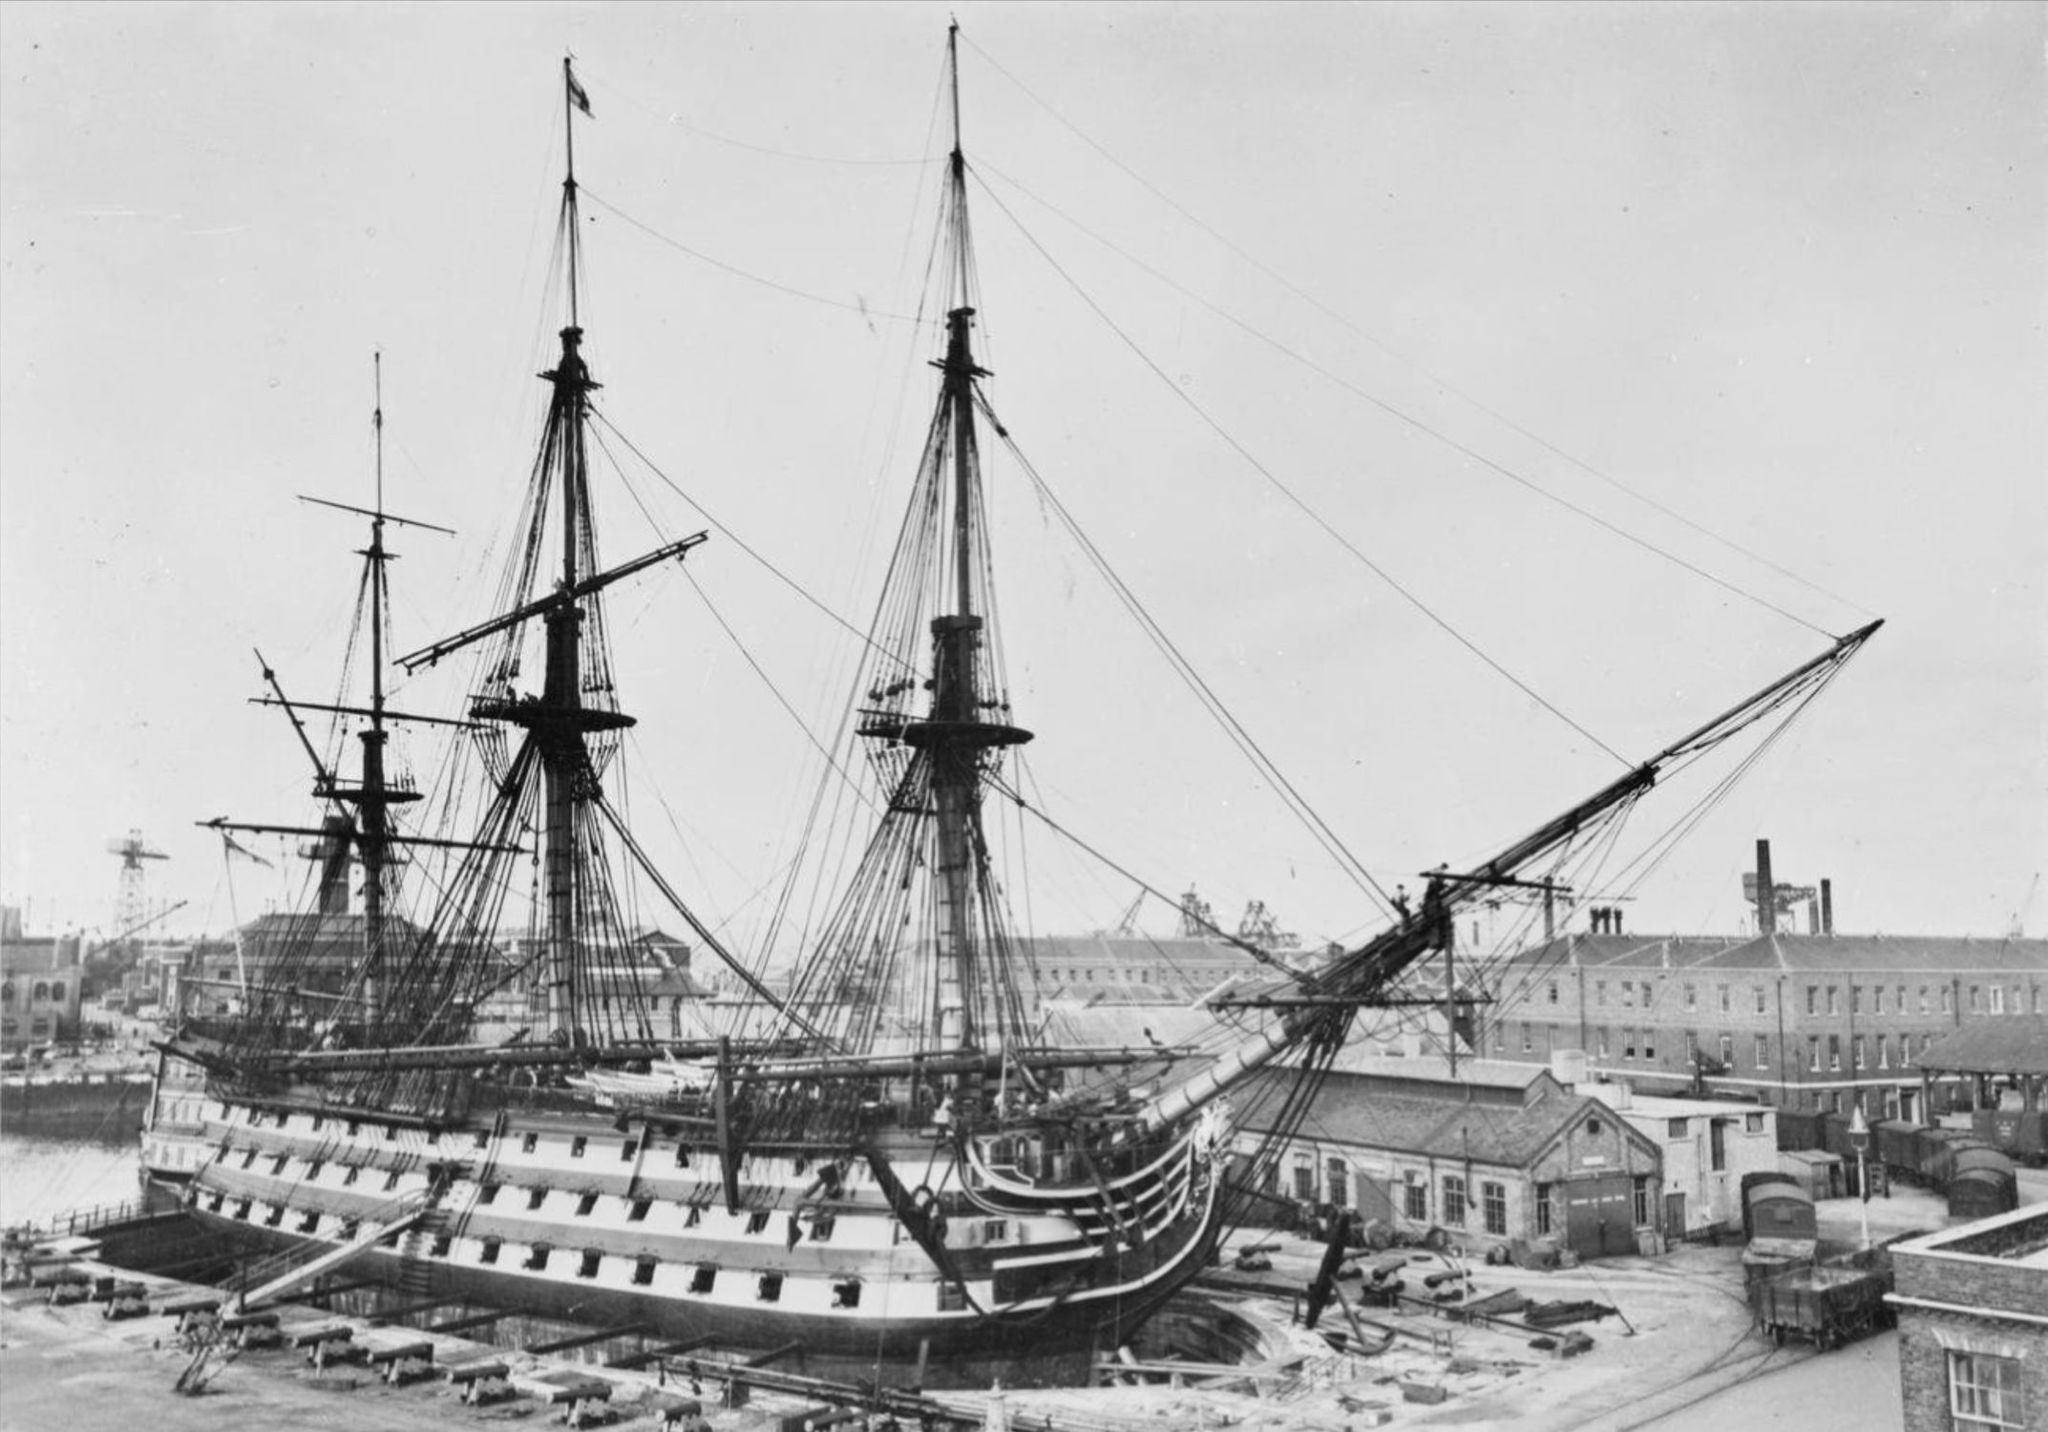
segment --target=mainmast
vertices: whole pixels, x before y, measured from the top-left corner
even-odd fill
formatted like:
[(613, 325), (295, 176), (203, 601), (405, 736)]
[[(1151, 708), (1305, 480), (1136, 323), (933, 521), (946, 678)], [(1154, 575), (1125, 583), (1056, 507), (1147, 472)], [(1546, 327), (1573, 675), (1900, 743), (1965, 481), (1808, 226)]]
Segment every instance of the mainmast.
[(955, 138), (949, 161), (949, 224), (955, 304), (948, 310), (940, 410), (951, 436), (953, 609), (932, 619), (933, 665), (932, 697), (928, 719), (905, 727), (902, 739), (929, 752), (934, 834), (937, 917), (934, 933), (936, 962), (931, 1028), (938, 1048), (978, 1048), (983, 1033), (975, 1027), (972, 979), (978, 958), (975, 907), (982, 889), (981, 766), (984, 751), (1029, 740), (1029, 733), (1012, 726), (981, 720), (987, 703), (982, 688), (983, 617), (975, 611), (974, 577), (979, 563), (979, 466), (973, 385), (988, 372), (977, 365), (972, 352), (971, 251), (959, 117), (957, 23), (948, 31)]
[[(564, 59), (564, 104), (570, 133), (558, 230), (565, 255), (569, 323), (559, 331), (560, 353), (554, 367), (539, 375), (551, 391), (543, 435), (532, 473), (526, 537), (514, 556), (509, 611), (400, 659), (411, 670), (491, 636), (502, 641), (470, 714), (525, 729), (527, 740), (501, 785), (497, 815), (507, 833), (518, 825), (528, 772), (539, 770), (538, 814), (542, 847), (538, 917), (546, 1034), (557, 1043), (583, 1044), (595, 1033), (586, 1026), (582, 969), (604, 941), (624, 938), (619, 911), (590, 812), (604, 804), (599, 777), (612, 748), (593, 739), (636, 724), (616, 707), (599, 594), (606, 585), (702, 543), (705, 534), (682, 538), (607, 571), (599, 567), (586, 438), (595, 383), (582, 356), (580, 237), (573, 146), (575, 113), (592, 114), (587, 95)], [(523, 627), (537, 617), (543, 626), (541, 691), (534, 696), (514, 692)], [(559, 520), (558, 561), (550, 591), (535, 598), (552, 509)]]

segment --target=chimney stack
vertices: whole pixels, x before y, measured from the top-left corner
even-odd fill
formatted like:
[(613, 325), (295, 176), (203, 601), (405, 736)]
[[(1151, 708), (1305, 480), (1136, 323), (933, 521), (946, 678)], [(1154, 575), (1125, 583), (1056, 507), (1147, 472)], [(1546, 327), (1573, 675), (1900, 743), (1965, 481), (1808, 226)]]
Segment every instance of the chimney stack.
[(1831, 880), (1825, 878), (1820, 881), (1820, 904), (1821, 934), (1831, 937), (1834, 933)]
[(1776, 933), (1776, 904), (1769, 843), (1768, 839), (1758, 839), (1756, 843), (1756, 896), (1759, 933), (1767, 937)]

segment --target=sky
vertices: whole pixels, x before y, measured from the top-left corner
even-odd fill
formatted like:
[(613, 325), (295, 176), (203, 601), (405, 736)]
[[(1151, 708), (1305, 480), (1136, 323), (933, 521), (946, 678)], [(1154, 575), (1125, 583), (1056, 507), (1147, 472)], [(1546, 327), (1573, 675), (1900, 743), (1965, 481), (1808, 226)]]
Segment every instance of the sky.
[[(169, 856), (146, 873), (167, 930), (220, 931), (298, 888), (291, 842), (251, 839), (279, 869), (227, 863), (205, 820), (308, 821), (307, 760), (277, 710), (259, 707), (258, 648), (297, 699), (334, 701), (365, 531), (298, 496), (373, 501), (372, 354), (382, 352), (387, 507), (456, 532), (395, 531), (393, 638), (409, 649), (483, 619), (531, 457), (561, 305), (546, 276), (563, 160), (562, 57), (571, 52), (594, 113), (574, 131), (587, 266), (586, 343), (606, 421), (641, 453), (599, 497), (609, 561), (708, 526), (704, 548), (615, 590), (611, 607), (642, 837), (704, 915), (747, 943), (798, 848), (833, 735), (934, 393), (932, 329), (915, 323), (943, 151), (945, 24), (957, 14), (988, 396), (1021, 451), (1244, 728), (1382, 884), (1483, 857), (1858, 625), (1888, 625), (1670, 860), (1627, 892), (1629, 929), (1740, 933), (1755, 839), (1770, 837), (1779, 880), (1832, 884), (1840, 929), (1981, 936), (2048, 931), (2048, 371), (2047, 11), (2036, 5), (1527, 4), (151, 5), (13, 3), (0, 10), (0, 901), (28, 907), (30, 928), (111, 931), (119, 862), (105, 846), (133, 828)], [(1065, 826), (1164, 893), (1195, 886), (1226, 916), (1259, 898), (1308, 939), (1355, 938), (1377, 914), (1192, 702), (1012, 461), (988, 462), (1007, 672), (1037, 800)], [(1137, 887), (1037, 838), (1005, 875), (1019, 915), (1040, 934), (1113, 926)], [(400, 705), (459, 707), (457, 676), (393, 677)]]

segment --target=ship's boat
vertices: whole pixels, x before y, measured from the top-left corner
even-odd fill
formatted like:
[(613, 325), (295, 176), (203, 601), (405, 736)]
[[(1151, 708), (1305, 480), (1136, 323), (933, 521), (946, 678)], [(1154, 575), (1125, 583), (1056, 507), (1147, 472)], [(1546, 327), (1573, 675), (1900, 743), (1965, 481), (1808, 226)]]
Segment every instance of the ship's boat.
[[(572, 160), (561, 203), (568, 313), (546, 381), (549, 405), (498, 607), (478, 624), (399, 659), (408, 670), (474, 657), (475, 679), (459, 716), (474, 796), (462, 834), (415, 838), (396, 828), (371, 726), (357, 783), (322, 778), (371, 893), (387, 890), (398, 852), (441, 861), (410, 924), (367, 912), (362, 956), (340, 991), (311, 1001), (290, 958), (272, 959), (239, 1018), (188, 1031), (169, 1047), (204, 1076), (204, 1158), (186, 1194), (199, 1220), (283, 1254), (273, 1288), (352, 1258), (451, 1295), (751, 1350), (788, 1347), (919, 1376), (1120, 1345), (1204, 1266), (1351, 1031), (1358, 1010), (1416, 997), (1408, 981), (1451, 947), (1456, 919), (1509, 886), (1541, 885), (1675, 770), (1802, 709), (1876, 629), (1854, 631), (1473, 866), (1436, 871), (1419, 901), (1391, 900), (1370, 937), (1307, 962), (1237, 939), (1258, 980), (1212, 993), (1200, 1037), (1067, 1046), (1048, 1042), (983, 802), (1034, 807), (1013, 770), (1030, 733), (1014, 719), (997, 631), (981, 453), (990, 433), (1007, 444), (978, 365), (967, 177), (955, 123), (934, 272), (944, 285), (936, 397), (902, 526), (861, 652), (853, 718), (874, 775), (871, 824), (787, 981), (727, 948), (637, 839), (610, 780), (625, 729), (607, 636), (604, 593), (638, 571), (696, 554), (705, 534), (680, 537), (615, 567), (600, 561), (592, 512), (593, 374), (578, 306), (581, 229)], [(660, 897), (743, 990), (723, 1023), (684, 1040), (662, 1026), (618, 958), (632, 938), (620, 870)], [(1277, 1098), (1254, 1148), (1237, 1143), (1238, 1101)], [(531, 890), (527, 938), (505, 939), (509, 892)], [(573, 126), (588, 99), (565, 65), (565, 111)]]

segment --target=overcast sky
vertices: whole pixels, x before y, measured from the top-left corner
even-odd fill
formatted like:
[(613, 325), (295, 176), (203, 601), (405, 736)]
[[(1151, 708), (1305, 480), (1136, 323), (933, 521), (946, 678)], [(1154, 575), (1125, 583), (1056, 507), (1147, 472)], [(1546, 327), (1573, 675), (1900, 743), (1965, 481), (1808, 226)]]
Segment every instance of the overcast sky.
[[(821, 764), (804, 729), (832, 738), (851, 640), (739, 545), (860, 626), (875, 596), (933, 390), (934, 337), (913, 324), (945, 136), (937, 124), (947, 14), (958, 13), (990, 397), (1027, 457), (1268, 754), (1384, 883), (1483, 856), (1611, 778), (1675, 736), (1876, 615), (1889, 626), (1629, 906), (1631, 929), (1739, 931), (1754, 839), (1772, 837), (1780, 880), (1832, 878), (1845, 930), (2003, 934), (2048, 858), (2048, 338), (2044, 338), (2044, 11), (2039, 5), (8, 5), (0, 12), (0, 893), (40, 930), (111, 925), (118, 836), (135, 827), (172, 858), (148, 871), (152, 899), (188, 899), (170, 928), (218, 930), (282, 895), (283, 880), (242, 866), (230, 892), (207, 818), (307, 820), (307, 763), (277, 712), (257, 707), (259, 646), (294, 696), (332, 701), (364, 532), (294, 495), (371, 499), (371, 353), (384, 351), (388, 506), (459, 531), (395, 534), (396, 640), (410, 648), (483, 618), (530, 458), (560, 306), (543, 286), (563, 149), (559, 61), (572, 51), (596, 114), (576, 130), (589, 268), (588, 350), (606, 418), (656, 464), (599, 493), (611, 561), (718, 521), (713, 542), (613, 596), (641, 826), (678, 885), (745, 941), (795, 843)], [(990, 461), (1005, 647), (1034, 790), (1066, 825), (1167, 891), (1195, 883), (1227, 917), (1256, 897), (1309, 937), (1354, 936), (1374, 914), (1187, 698), (1010, 462)], [(1054, 850), (1008, 871), (1019, 912), (1041, 934), (1111, 925), (1135, 890)], [(1388, 586), (1347, 543), (1580, 728), (1552, 716)], [(460, 686), (437, 672), (396, 699), (450, 710)]]

